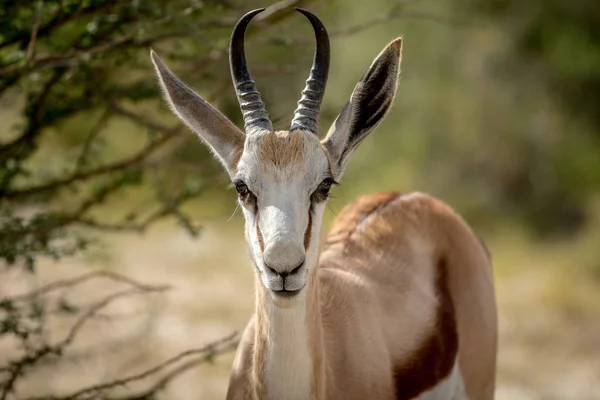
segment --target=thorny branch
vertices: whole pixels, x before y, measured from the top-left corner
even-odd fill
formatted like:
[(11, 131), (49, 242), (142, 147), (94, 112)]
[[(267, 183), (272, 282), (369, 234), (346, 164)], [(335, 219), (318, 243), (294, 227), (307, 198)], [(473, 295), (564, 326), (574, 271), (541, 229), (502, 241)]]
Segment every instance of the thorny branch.
[[(387, 11), (376, 16), (366, 21), (341, 29), (329, 33), (330, 39), (338, 39), (345, 38), (357, 34), (374, 27), (398, 19), (421, 19), (428, 20), (444, 24), (449, 24), (453, 26), (471, 26), (475, 24), (471, 21), (469, 21), (428, 13), (411, 11), (405, 10), (407, 3), (403, 2), (395, 5)], [(315, 40), (311, 37), (298, 37), (289, 39), (267, 38), (261, 42), (274, 43), (284, 43), (287, 45), (295, 44), (296, 45), (313, 45)]]
[(177, 203), (172, 204), (166, 204), (139, 222), (133, 222), (111, 223), (101, 222), (92, 218), (79, 218), (76, 222), (77, 224), (94, 229), (98, 231), (111, 232), (138, 232), (140, 233), (145, 231), (155, 222), (175, 211)]
[(90, 130), (75, 163), (75, 171), (80, 172), (86, 167), (88, 162), (88, 158), (95, 141), (110, 118), (111, 114), (108, 110), (105, 110), (99, 119), (96, 123)]
[(152, 394), (162, 389), (176, 376), (182, 372), (198, 364), (211, 361), (215, 356), (232, 351), (237, 347), (238, 339), (237, 331), (233, 333), (202, 348), (188, 350), (166, 360), (159, 364), (140, 373), (93, 386), (80, 390), (67, 396), (53, 398), (56, 400), (73, 400), (118, 387), (124, 386), (135, 381), (139, 381), (161, 372), (183, 360), (192, 356), (199, 356), (199, 357), (180, 366), (165, 376), (144, 392), (133, 396), (127, 396), (126, 399), (137, 399), (146, 398)]
[(137, 122), (142, 121), (148, 126), (153, 129), (159, 130), (164, 133), (160, 138), (150, 143), (129, 158), (116, 162), (85, 171), (75, 172), (69, 176), (57, 179), (35, 186), (10, 191), (4, 194), (5, 199), (17, 199), (61, 188), (79, 182), (87, 180), (91, 178), (125, 170), (138, 165), (149, 158), (152, 155), (161, 147), (175, 138), (182, 128), (179, 124), (171, 128), (163, 127), (159, 125), (140, 118)]
[(103, 276), (120, 282), (127, 283), (131, 288), (114, 293), (105, 297), (92, 305), (81, 315), (77, 319), (63, 339), (53, 344), (45, 343), (32, 350), (28, 351), (19, 359), (10, 361), (8, 365), (0, 368), (0, 373), (8, 376), (0, 385), (0, 400), (6, 400), (9, 394), (14, 391), (14, 386), (18, 379), (23, 377), (28, 369), (33, 368), (39, 364), (42, 359), (52, 355), (60, 356), (73, 342), (85, 324), (101, 310), (116, 300), (125, 297), (138, 293), (161, 292), (168, 288), (163, 285), (159, 286), (147, 285), (115, 273), (98, 272), (83, 275), (81, 277), (55, 282), (30, 293), (6, 299), (2, 299), (3, 303), (34, 298), (60, 288), (72, 287), (94, 278)]
[[(117, 1), (102, 3), (103, 2), (93, 3), (86, 7), (79, 7), (77, 11), (70, 13), (65, 13), (59, 12), (45, 24), (43, 26), (39, 27), (37, 36), (46, 36), (61, 27), (70, 22), (76, 18), (99, 13), (117, 4), (126, 2), (128, 0), (119, 0)], [(12, 36), (0, 43), (0, 49), (17, 43), (26, 41), (30, 36), (25, 32), (15, 32)]]
[(41, 1), (36, 4), (35, 11), (35, 19), (30, 40), (27, 48), (26, 59), (29, 60), (33, 59), (35, 52), (35, 47), (40, 24), (41, 14), (42, 3)]
[(98, 278), (105, 278), (117, 282), (127, 284), (142, 291), (166, 290), (169, 286), (157, 286), (144, 284), (137, 281), (124, 275), (109, 271), (100, 270), (102, 271), (93, 271), (74, 278), (60, 280), (50, 283), (30, 292), (1, 299), (15, 302), (18, 301), (27, 301), (60, 289), (70, 288)]
[[(28, 370), (36, 367), (44, 359), (49, 356), (60, 356), (73, 343), (85, 324), (107, 306), (118, 299), (130, 296), (137, 293), (160, 292), (169, 288), (165, 285), (150, 285), (139, 282), (123, 275), (107, 271), (96, 271), (73, 278), (60, 280), (43, 286), (36, 290), (24, 294), (2, 299), (2, 301), (24, 302), (59, 290), (74, 287), (94, 279), (105, 278), (121, 283), (127, 284), (130, 288), (116, 292), (103, 298), (86, 309), (77, 319), (63, 339), (54, 344), (44, 344), (17, 360), (12, 361), (6, 366), (0, 368), (0, 376), (5, 375), (4, 381), (0, 381), (0, 400), (6, 400), (9, 394), (14, 392), (14, 384), (26, 374)], [(121, 398), (122, 400), (129, 399), (146, 399), (166, 387), (169, 383), (183, 372), (197, 365), (211, 361), (215, 357), (235, 350), (239, 339), (238, 334), (235, 332), (201, 348), (187, 350), (139, 373), (80, 389), (71, 394), (65, 396), (41, 397), (45, 399), (60, 400), (90, 399), (105, 391), (125, 386), (136, 381), (140, 381), (166, 371), (164, 375), (142, 392)], [(168, 371), (173, 366), (177, 367)]]
[(81, 58), (104, 52), (109, 49), (123, 45), (131, 42), (136, 32), (131, 32), (131, 33), (122, 37), (89, 49), (73, 51), (65, 54), (55, 55), (50, 55), (32, 59), (27, 63), (15, 63), (0, 69), (0, 76), (9, 74), (29, 72), (40, 68), (60, 66), (65, 66)]
[[(145, 47), (166, 40), (190, 35), (189, 30), (178, 30), (160, 34), (136, 40), (135, 38), (141, 29), (140, 26), (123, 36), (90, 48), (80, 49), (67, 53), (41, 56), (35, 59), (33, 50), (38, 34), (47, 34), (54, 28), (50, 24), (39, 30), (39, 17), (36, 13), (36, 19), (27, 54), (25, 58), (0, 69), (0, 76), (18, 73), (21, 74), (43, 68), (71, 65), (86, 57), (104, 52), (110, 49), (123, 46), (132, 47)], [(294, 6), (300, 6), (314, 0), (283, 0), (268, 7), (264, 13), (256, 21), (263, 21), (274, 13), (278, 12), (276, 19), (271, 18), (267, 24), (272, 25), (289, 16), (292, 12)], [(202, 25), (205, 29), (217, 27), (230, 27), (235, 23), (235, 19), (229, 18), (205, 21)], [(171, 21), (174, 17), (167, 17), (154, 22), (155, 27)], [(188, 8), (185, 12), (189, 13), (201, 9), (201, 3)], [(14, 39), (0, 43), (0, 48), (15, 43)], [(57, 24), (64, 21), (56, 21)]]

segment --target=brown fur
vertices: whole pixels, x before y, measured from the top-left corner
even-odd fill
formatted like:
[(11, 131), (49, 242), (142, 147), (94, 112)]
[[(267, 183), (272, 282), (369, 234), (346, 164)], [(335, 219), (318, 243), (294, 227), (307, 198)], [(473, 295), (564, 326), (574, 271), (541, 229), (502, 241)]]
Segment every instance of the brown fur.
[(234, 154), (232, 158), (232, 165), (235, 167), (232, 169), (237, 170), (237, 166), (240, 160), (244, 150), (244, 145), (242, 141), (242, 144), (237, 146)]
[(259, 143), (259, 156), (262, 163), (271, 164), (277, 167), (282, 167), (299, 163), (304, 157), (305, 148), (304, 145), (304, 138), (299, 131), (290, 132), (286, 131), (276, 131), (278, 132), (269, 133), (262, 137)]
[(308, 222), (307, 227), (305, 231), (303, 243), (306, 250), (308, 249), (311, 240), (312, 228), (312, 212), (309, 208), (308, 215)]
[(446, 261), (443, 257), (438, 263), (436, 284), (440, 299), (437, 311), (436, 322), (437, 329), (432, 332), (410, 359), (402, 360), (396, 364), (393, 371), (396, 390), (396, 400), (409, 400), (415, 398), (421, 393), (432, 388), (451, 373), (458, 350), (458, 337), (456, 327), (455, 311), (452, 302), (447, 283), (447, 266)]
[[(496, 311), (490, 264), (486, 252), (465, 222), (442, 202), (422, 194), (402, 196), (396, 193), (385, 193), (361, 197), (342, 211), (334, 223), (321, 255), (319, 265), (311, 274), (307, 290), (308, 338), (314, 369), (312, 386), (315, 399), (367, 399), (379, 400), (408, 399), (428, 390), (449, 374), (458, 351), (458, 359), (468, 395), (473, 400), (493, 400), (496, 358)], [(251, 392), (264, 399), (264, 372), (266, 337), (263, 303), (267, 294), (263, 286), (257, 283), (257, 314), (250, 323), (239, 347), (227, 399), (247, 399), (246, 394)]]

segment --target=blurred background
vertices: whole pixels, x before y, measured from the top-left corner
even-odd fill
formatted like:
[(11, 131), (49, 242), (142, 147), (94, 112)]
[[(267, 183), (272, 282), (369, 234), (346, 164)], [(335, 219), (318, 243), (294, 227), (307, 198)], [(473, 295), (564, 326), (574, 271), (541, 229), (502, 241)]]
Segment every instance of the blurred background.
[(310, 25), (293, 7), (306, 7), (324, 20), (332, 39), (332, 66), (320, 124), (325, 132), (376, 55), (396, 36), (404, 36), (401, 85), (393, 108), (379, 128), (359, 147), (326, 213), (326, 227), (343, 206), (362, 193), (385, 190), (420, 191), (436, 195), (459, 211), (485, 240), (493, 255), (500, 323), (498, 399), (600, 399), (600, 8), (595, 0), (369, 0), (287, 0), (278, 2), (193, 0), (3, 0), (0, 17), (0, 399), (153, 398), (176, 399), (224, 399), (236, 338), (227, 336), (243, 329), (253, 310), (253, 275), (243, 239), (243, 219), (225, 173), (191, 131), (179, 124), (162, 101), (148, 53), (152, 47), (176, 74), (242, 127), (227, 63), (228, 38), (237, 19), (249, 9), (269, 6), (248, 29), (246, 48), (250, 67), (277, 129), (287, 129), (312, 61), (314, 38)]

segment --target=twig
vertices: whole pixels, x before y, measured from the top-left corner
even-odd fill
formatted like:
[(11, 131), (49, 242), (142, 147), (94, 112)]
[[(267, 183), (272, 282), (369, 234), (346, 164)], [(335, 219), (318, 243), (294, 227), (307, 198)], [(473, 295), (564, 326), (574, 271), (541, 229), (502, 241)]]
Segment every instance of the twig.
[(8, 199), (17, 199), (45, 192), (103, 175), (125, 170), (141, 163), (156, 151), (168, 142), (174, 139), (182, 128), (181, 123), (171, 128), (163, 127), (159, 125), (151, 124), (149, 127), (156, 130), (160, 126), (160, 131), (164, 133), (163, 136), (149, 144), (130, 158), (85, 171), (81, 172), (77, 172), (68, 177), (54, 180), (35, 186), (10, 191), (4, 194), (4, 197)]
[[(246, 32), (245, 39), (248, 46), (255, 36), (271, 27), (276, 25), (292, 15), (295, 15), (293, 7), (305, 6), (310, 3), (316, 0), (283, 0), (273, 4), (255, 18), (254, 28)], [(229, 47), (227, 44), (218, 48), (213, 49), (209, 57), (205, 57), (194, 64), (192, 68), (199, 70), (204, 70), (211, 64), (220, 60), (228, 53)]]
[(68, 334), (63, 340), (53, 347), (61, 351), (72, 343), (87, 321), (91, 319), (96, 313), (117, 299), (141, 292), (152, 292), (163, 291), (167, 288), (158, 286), (150, 289), (146, 288), (142, 289), (138, 288), (132, 288), (115, 293), (106, 297), (89, 308), (74, 324)]
[[(67, 70), (55, 70), (43, 86), (39, 94), (31, 104), (31, 107), (34, 120), (37, 122), (39, 110), (40, 110), (50, 94), (54, 86), (59, 83), (62, 78), (65, 74)], [(0, 159), (13, 153), (20, 148), (25, 147), (27, 142), (33, 141), (40, 132), (40, 128), (36, 126), (35, 129), (28, 128), (25, 132), (10, 142), (0, 144)]]
[(179, 205), (189, 198), (189, 196), (179, 196), (178, 198), (168, 204), (164, 204), (161, 208), (149, 215), (140, 222), (129, 222), (113, 223), (99, 222), (92, 218), (78, 218), (74, 223), (101, 231), (114, 232), (135, 232), (139, 233), (143, 232), (151, 225), (162, 218), (174, 213)]
[(43, 241), (55, 231), (77, 221), (82, 218), (93, 208), (98, 205), (103, 203), (113, 193), (123, 186), (123, 179), (116, 179), (111, 182), (105, 184), (91, 195), (83, 200), (72, 213), (49, 213), (41, 217), (42, 224), (39, 219), (33, 219), (33, 221), (16, 228), (6, 229), (0, 232), (0, 240), (27, 243), (27, 238), (31, 238), (32, 243)]
[(35, 46), (39, 29), (41, 15), (42, 1), (38, 1), (35, 11), (35, 19), (30, 40), (27, 48), (26, 59), (28, 61), (32, 60), (35, 54)]
[(101, 231), (112, 232), (127, 232), (127, 231), (140, 233), (145, 231), (150, 225), (162, 218), (172, 213), (176, 205), (166, 205), (148, 216), (141, 222), (133, 223), (135, 222), (113, 223), (100, 222), (90, 218), (80, 218), (73, 222), (77, 224)]
[(71, 279), (64, 279), (53, 282), (39, 288), (39, 289), (24, 294), (2, 299), (13, 302), (30, 300), (55, 290), (67, 288), (75, 286), (96, 278), (105, 278), (113, 281), (127, 284), (140, 290), (152, 291), (153, 290), (166, 290), (170, 286), (166, 285), (157, 286), (144, 284), (138, 281), (123, 275), (110, 271), (93, 271)]
[[(100, 2), (96, 3), (92, 2), (89, 7), (80, 8), (74, 12), (67, 14), (63, 14), (59, 13), (47, 23), (38, 29), (38, 36), (45, 36), (64, 25), (70, 22), (77, 17), (89, 15), (100, 12), (106, 8), (130, 1), (128, 0), (117, 0), (110, 2)], [(17, 32), (14, 36), (9, 38), (3, 42), (0, 43), (0, 49), (5, 47), (22, 41), (24, 42), (30, 36), (25, 32)]]
[[(0, 69), (0, 76), (18, 73), (28, 72), (43, 68), (55, 67), (72, 65), (84, 58), (107, 51), (116, 47), (126, 46), (136, 48), (149, 46), (168, 39), (190, 36), (192, 32), (188, 30), (182, 30), (164, 33), (137, 40), (135, 40), (135, 35), (141, 30), (137, 28), (131, 32), (121, 37), (94, 47), (69, 52), (65, 54), (60, 54), (48, 55), (38, 58), (33, 58), (33, 53), (24, 60), (21, 60)], [(212, 27), (221, 27), (233, 25), (233, 20), (215, 20), (204, 23), (203, 28)]]
[[(73, 400), (85, 395), (89, 395), (120, 386), (123, 386), (135, 381), (141, 380), (160, 372), (183, 359), (193, 355), (202, 355), (202, 359), (192, 361), (193, 364), (186, 367), (183, 370), (187, 369), (201, 362), (205, 362), (215, 356), (234, 349), (238, 341), (238, 336), (237, 331), (204, 347), (185, 351), (143, 372), (119, 379), (85, 388), (67, 396), (58, 398), (55, 400)], [(164, 387), (173, 377), (182, 372), (181, 368), (185, 366), (180, 367), (162, 379), (152, 387), (154, 392)]]
[[(378, 25), (397, 19), (423, 19), (445, 24), (450, 24), (454, 26), (474, 26), (475, 24), (471, 21), (453, 18), (440, 15), (419, 12), (401, 11), (406, 4), (401, 3), (394, 6), (386, 12), (378, 15), (371, 19), (346, 28), (331, 32), (329, 35), (331, 39), (339, 39), (348, 37), (362, 32)], [(297, 37), (283, 40), (284, 43), (289, 44), (310, 45), (314, 44), (314, 38), (310, 37)], [(281, 39), (268, 38), (259, 41), (265, 43), (282, 43)]]
[(170, 133), (178, 130), (182, 126), (178, 125), (173, 127), (167, 127), (161, 124), (146, 116), (140, 115), (126, 109), (117, 103), (113, 101), (107, 102), (107, 106), (113, 111), (121, 115), (130, 119), (135, 122), (152, 130), (165, 133)]
[(59, 342), (53, 345), (45, 345), (39, 348), (31, 354), (27, 354), (17, 361), (10, 362), (9, 366), (1, 368), (0, 372), (9, 374), (8, 378), (3, 385), (0, 392), (0, 400), (6, 400), (9, 394), (13, 391), (15, 382), (23, 375), (26, 369), (34, 367), (42, 359), (52, 354), (57, 355), (61, 354), (75, 339), (82, 328), (96, 313), (117, 299), (139, 292), (158, 291), (165, 290), (161, 287), (153, 287), (149, 286), (143, 289), (135, 287), (115, 293), (106, 297), (93, 305), (83, 314), (76, 321), (65, 338)]
[(137, 29), (122, 37), (111, 41), (88, 49), (73, 51), (65, 54), (55, 55), (50, 55), (31, 60), (27, 63), (17, 62), (4, 68), (0, 69), (0, 76), (15, 73), (21, 73), (24, 71), (32, 71), (43, 67), (68, 65), (75, 61), (84, 57), (100, 53), (112, 48), (126, 44), (132, 41), (134, 36), (137, 32)]
[(107, 110), (105, 110), (95, 125), (91, 128), (89, 133), (84, 143), (81, 151), (76, 161), (75, 166), (75, 171), (81, 171), (86, 165), (88, 157), (92, 147), (93, 143), (100, 133), (105, 125), (110, 116), (110, 112)]
[[(221, 351), (216, 351), (211, 355), (206, 355), (197, 359), (187, 362), (174, 369), (145, 391), (133, 395), (116, 398), (112, 398), (109, 400), (150, 400), (154, 398), (155, 394), (162, 390), (173, 380), (186, 371), (198, 365), (200, 365), (206, 362), (214, 356), (224, 354), (235, 349), (238, 345), (234, 342), (232, 345), (228, 346)], [(94, 397), (89, 397), (84, 400), (92, 400)]]
[[(268, 19), (269, 24), (273, 24), (279, 22), (293, 13), (293, 7), (299, 7), (303, 6), (315, 0), (282, 0), (269, 6), (260, 14), (256, 18), (256, 22), (262, 22)], [(272, 14), (281, 13), (277, 18), (272, 18)]]

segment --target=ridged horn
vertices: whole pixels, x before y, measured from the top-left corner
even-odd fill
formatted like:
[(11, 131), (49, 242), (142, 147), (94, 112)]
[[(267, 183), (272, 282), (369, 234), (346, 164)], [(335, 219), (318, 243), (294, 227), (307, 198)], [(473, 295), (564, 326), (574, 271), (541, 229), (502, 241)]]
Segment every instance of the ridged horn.
[(317, 134), (318, 130), (318, 122), (321, 104), (324, 94), (328, 76), (330, 61), (330, 44), (328, 32), (320, 19), (308, 11), (297, 7), (296, 10), (306, 16), (312, 25), (316, 36), (316, 48), (310, 75), (306, 82), (305, 88), (302, 92), (302, 96), (298, 103), (291, 125), (290, 131), (297, 129), (302, 129)]
[(242, 16), (234, 28), (230, 42), (230, 69), (244, 121), (246, 134), (250, 134), (256, 130), (264, 130), (273, 131), (273, 127), (260, 94), (250, 74), (245, 55), (244, 42), (246, 29), (253, 17), (263, 11), (264, 7), (249, 12)]

